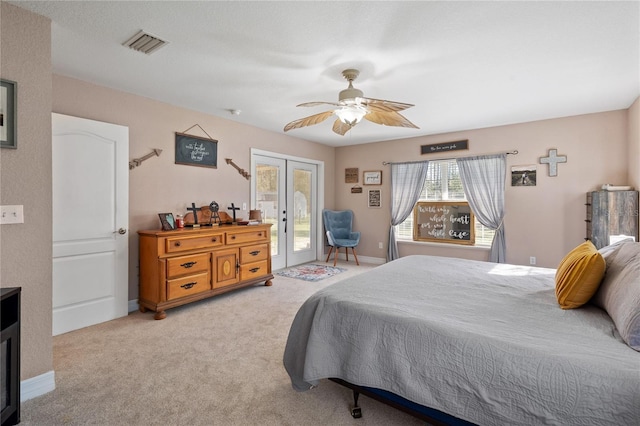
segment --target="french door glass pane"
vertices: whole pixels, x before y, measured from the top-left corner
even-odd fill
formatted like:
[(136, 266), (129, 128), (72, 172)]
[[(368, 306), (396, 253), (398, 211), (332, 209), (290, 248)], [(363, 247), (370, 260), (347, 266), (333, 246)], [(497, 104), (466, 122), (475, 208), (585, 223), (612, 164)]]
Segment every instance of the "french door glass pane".
[(312, 174), (309, 170), (295, 169), (293, 174), (294, 180), (293, 184), (294, 186), (294, 217), (293, 224), (288, 223), (293, 226), (294, 236), (294, 251), (307, 250), (311, 247), (311, 214), (312, 208), (311, 204), (312, 196)]
[(270, 223), (274, 225), (271, 228), (271, 253), (273, 256), (278, 255), (278, 211), (282, 207), (278, 205), (279, 195), (278, 179), (280, 170), (279, 167), (265, 164), (256, 164), (257, 175), (256, 188), (256, 205), (258, 210), (261, 210), (264, 223)]

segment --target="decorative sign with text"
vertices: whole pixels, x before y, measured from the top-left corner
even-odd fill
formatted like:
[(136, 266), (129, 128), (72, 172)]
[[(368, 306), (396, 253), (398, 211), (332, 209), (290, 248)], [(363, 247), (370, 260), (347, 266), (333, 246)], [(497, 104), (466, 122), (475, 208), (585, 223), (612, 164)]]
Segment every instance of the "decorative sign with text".
[(414, 208), (414, 220), (413, 239), (417, 241), (427, 241), (460, 244), (471, 245), (475, 244), (475, 231), (474, 216), (467, 202), (465, 201), (435, 201), (431, 202), (418, 202)]
[(176, 132), (175, 135), (175, 163), (206, 167), (217, 168), (217, 140), (193, 136)]
[(464, 150), (468, 150), (468, 140), (461, 140), (457, 141), (426, 145), (421, 145), (421, 154), (431, 154), (451, 151)]

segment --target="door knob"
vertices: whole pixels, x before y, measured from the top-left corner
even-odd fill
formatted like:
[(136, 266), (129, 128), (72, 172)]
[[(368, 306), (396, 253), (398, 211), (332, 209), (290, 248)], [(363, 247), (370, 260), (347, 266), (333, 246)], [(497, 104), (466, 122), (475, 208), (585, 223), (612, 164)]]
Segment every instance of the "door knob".
[(124, 228), (120, 228), (118, 231), (118, 233), (122, 235), (126, 234), (127, 230)]

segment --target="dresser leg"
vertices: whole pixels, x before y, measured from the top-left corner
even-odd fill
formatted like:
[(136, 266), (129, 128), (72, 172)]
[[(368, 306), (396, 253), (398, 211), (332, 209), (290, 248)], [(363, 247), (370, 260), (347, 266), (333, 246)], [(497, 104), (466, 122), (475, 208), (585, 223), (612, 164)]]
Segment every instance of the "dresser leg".
[(163, 309), (162, 311), (157, 311), (154, 316), (154, 319), (157, 320), (161, 320), (166, 318), (166, 313)]
[(141, 313), (145, 313), (147, 311), (146, 307), (145, 307), (141, 305), (139, 306), (139, 310)]
[(272, 280), (270, 279), (265, 282), (265, 286), (272, 286)]

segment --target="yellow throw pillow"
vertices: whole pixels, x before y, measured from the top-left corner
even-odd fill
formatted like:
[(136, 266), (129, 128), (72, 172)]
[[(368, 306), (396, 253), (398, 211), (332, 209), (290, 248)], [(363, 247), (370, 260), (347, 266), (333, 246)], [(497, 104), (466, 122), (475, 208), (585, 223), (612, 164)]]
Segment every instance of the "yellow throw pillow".
[(556, 282), (556, 296), (559, 304), (562, 309), (570, 309), (577, 308), (588, 302), (598, 289), (604, 275), (606, 264), (604, 259), (598, 251), (591, 241), (586, 241), (567, 254), (561, 262), (557, 270), (555, 278)]

